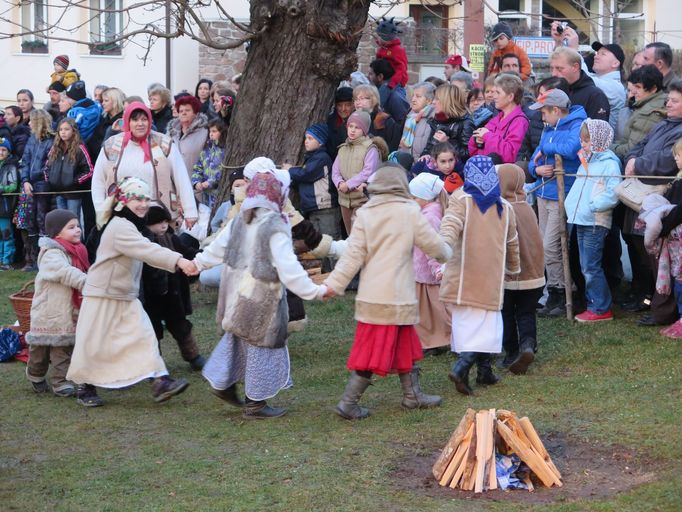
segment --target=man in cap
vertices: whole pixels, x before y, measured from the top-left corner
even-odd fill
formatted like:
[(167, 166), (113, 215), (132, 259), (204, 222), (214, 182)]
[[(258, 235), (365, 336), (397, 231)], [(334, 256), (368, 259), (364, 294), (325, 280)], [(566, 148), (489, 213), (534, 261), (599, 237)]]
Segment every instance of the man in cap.
[(446, 81), (450, 81), (453, 74), (459, 71), (464, 71), (470, 73), (470, 71), (467, 60), (463, 55), (449, 55), (444, 64), (444, 73)]

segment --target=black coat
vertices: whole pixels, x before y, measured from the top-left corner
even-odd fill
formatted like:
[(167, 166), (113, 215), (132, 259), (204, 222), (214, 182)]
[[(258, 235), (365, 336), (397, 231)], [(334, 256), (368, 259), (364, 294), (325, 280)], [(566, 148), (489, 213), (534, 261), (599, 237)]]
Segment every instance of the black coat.
[(12, 145), (13, 149), (13, 153), (18, 159), (22, 158), (26, 144), (31, 134), (30, 128), (26, 124), (19, 123), (14, 128), (10, 128), (10, 132)]
[(326, 146), (327, 152), (333, 161), (337, 155), (339, 146), (345, 142), (347, 137), (347, 132), (346, 123), (337, 113), (335, 110), (329, 114), (327, 120), (328, 134), (328, 138)]
[(568, 96), (573, 105), (581, 105), (585, 110), (589, 118), (609, 121), (610, 111), (610, 106), (608, 98), (606, 95), (582, 69), (581, 71), (580, 78), (575, 82), (569, 86)]
[(528, 106), (532, 103), (527, 103), (522, 107), (524, 113), (529, 121), (529, 127), (524, 138), (522, 145), (517, 156), (517, 161), (530, 161), (531, 158), (535, 150), (539, 145), (545, 125), (542, 119), (542, 115), (540, 110), (531, 110)]
[(90, 155), (92, 159), (96, 159), (98, 156), (103, 144), (107, 137), (107, 134), (112, 135), (110, 128), (115, 121), (122, 118), (123, 112), (121, 112), (113, 117), (106, 114), (102, 116), (98, 125), (95, 129), (92, 135), (86, 144)]
[[(93, 168), (85, 146), (81, 145), (74, 161), (70, 159), (65, 155), (57, 158), (52, 162), (47, 164), (47, 175), (51, 191), (59, 191), (81, 189), (85, 189), (89, 188), (92, 176)], [(77, 199), (82, 196), (79, 194), (64, 194), (67, 199)]]
[(469, 159), (468, 143), (472, 136), (474, 129), (474, 124), (471, 115), (467, 114), (463, 117), (455, 118), (450, 118), (446, 120), (437, 120), (435, 116), (428, 121), (431, 130), (431, 134), (427, 143), (421, 155), (429, 155), (433, 147), (438, 141), (432, 136), (439, 130), (444, 132), (448, 137), (449, 143), (453, 145), (457, 153), (455, 156), (459, 161), (464, 162)]
[(395, 121), (390, 115), (382, 111), (375, 110), (370, 114), (371, 120), (371, 125), (368, 135), (371, 137), (382, 137), (386, 143), (389, 149), (389, 153), (397, 150), (402, 136), (403, 126)]
[(153, 123), (155, 127), (155, 131), (165, 134), (167, 127), (168, 123), (173, 119), (172, 110), (171, 106), (167, 105), (164, 108), (157, 112), (152, 112)]

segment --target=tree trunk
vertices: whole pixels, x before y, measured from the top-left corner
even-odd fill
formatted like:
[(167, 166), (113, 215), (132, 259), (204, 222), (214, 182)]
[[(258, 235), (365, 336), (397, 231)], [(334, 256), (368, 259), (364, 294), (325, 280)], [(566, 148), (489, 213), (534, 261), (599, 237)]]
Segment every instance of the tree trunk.
[[(257, 31), (267, 24), (268, 28), (260, 37), (252, 41), (247, 57), (239, 93), (228, 134), (225, 162), (226, 167), (243, 166), (256, 156), (267, 156), (279, 165), (286, 160), (294, 164), (302, 160), (304, 132), (308, 125), (317, 122), (326, 122), (326, 116), (333, 102), (334, 91), (338, 84), (357, 68), (356, 50), (368, 15), (370, 0), (252, 0), (250, 10), (251, 28)], [(227, 187), (228, 169), (222, 176), (219, 198), (222, 202), (229, 194)]]

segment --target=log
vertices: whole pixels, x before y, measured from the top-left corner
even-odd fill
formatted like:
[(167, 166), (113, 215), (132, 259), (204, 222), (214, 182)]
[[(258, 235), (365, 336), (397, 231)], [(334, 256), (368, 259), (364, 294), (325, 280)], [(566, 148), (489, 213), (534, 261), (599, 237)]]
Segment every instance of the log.
[(441, 453), (437, 461), (433, 464), (432, 472), (435, 478), (440, 481), (443, 476), (443, 474), (456, 451), (463, 438), (467, 433), (469, 429), (473, 424), (476, 413), (473, 409), (469, 408), (461, 420), (459, 424)]
[(541, 456), (548, 466), (558, 479), (562, 478), (561, 474), (554, 464), (539, 436), (537, 433), (528, 417), (524, 417), (519, 420), (520, 424), (535, 451)]
[(453, 476), (459, 468), (467, 452), (474, 427), (472, 422), (465, 436), (459, 444), (458, 448), (444, 472), (439, 482), (440, 486), (445, 486), (449, 485), (453, 478)]
[(495, 428), (494, 427), (496, 419), (496, 413), (495, 409), (490, 409), (489, 412), (491, 417), (490, 421), (491, 433), (491, 437), (492, 441), (491, 444), (489, 464), (488, 471), (488, 482), (487, 487), (492, 490), (497, 489), (496, 466), (495, 432)]
[(476, 475), (474, 489), (475, 493), (479, 493), (483, 491), (484, 478), (486, 474), (486, 464), (488, 456), (490, 442), (489, 438), (492, 431), (492, 425), (490, 422), (490, 416), (488, 411), (482, 411), (476, 414), (477, 445), (476, 450)]
[(463, 463), (465, 466), (463, 470), (460, 488), (464, 490), (473, 490), (474, 488), (477, 444), (478, 440), (477, 429), (475, 423), (474, 430), (467, 455)]
[(528, 466), (536, 475), (545, 486), (550, 487), (554, 485), (561, 487), (563, 484), (549, 468), (541, 457), (529, 446), (525, 444), (514, 434), (510, 428), (501, 421), (497, 420), (497, 431), (512, 449)]

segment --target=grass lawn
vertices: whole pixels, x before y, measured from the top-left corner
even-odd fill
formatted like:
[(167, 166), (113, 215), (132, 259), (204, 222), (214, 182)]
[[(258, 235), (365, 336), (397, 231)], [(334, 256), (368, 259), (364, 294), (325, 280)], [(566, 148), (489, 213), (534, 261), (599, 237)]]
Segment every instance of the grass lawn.
[[(398, 377), (377, 379), (362, 401), (374, 414), (362, 422), (346, 422), (331, 412), (343, 389), (348, 375), (345, 364), (354, 331), (352, 295), (324, 304), (307, 304), (309, 327), (289, 340), (294, 388), (283, 392), (271, 402), (289, 409), (288, 415), (275, 421), (243, 422), (240, 413), (209, 394), (207, 384), (182, 361), (172, 339), (163, 341), (163, 352), (171, 374), (188, 378), (192, 384), (185, 394), (164, 404), (153, 404), (147, 383), (122, 391), (101, 391), (107, 405), (87, 411), (72, 400), (34, 394), (24, 375), (24, 363), (13, 362), (0, 365), (0, 510), (100, 511), (351, 510), (448, 511), (471, 510), (510, 511), (680, 511), (682, 468), (680, 342), (659, 337), (656, 329), (636, 327), (636, 317), (618, 313), (617, 321), (585, 326), (559, 320), (539, 322), (540, 353), (526, 377), (503, 372), (500, 385), (476, 389), (475, 397), (461, 397), (446, 377), (453, 356), (427, 357), (421, 364), (424, 390), (444, 396), (444, 405), (434, 411), (401, 411)], [(506, 408), (531, 418), (566, 480), (562, 489), (487, 493), (484, 497), (438, 487), (429, 477), (430, 466), (467, 408)], [(220, 337), (214, 322), (214, 294), (195, 294), (194, 329), (205, 356)], [(0, 296), (6, 297), (28, 278), (21, 272), (0, 273)], [(0, 323), (11, 323), (15, 319), (8, 300), (0, 300)]]

